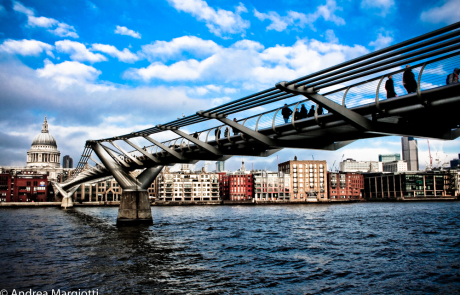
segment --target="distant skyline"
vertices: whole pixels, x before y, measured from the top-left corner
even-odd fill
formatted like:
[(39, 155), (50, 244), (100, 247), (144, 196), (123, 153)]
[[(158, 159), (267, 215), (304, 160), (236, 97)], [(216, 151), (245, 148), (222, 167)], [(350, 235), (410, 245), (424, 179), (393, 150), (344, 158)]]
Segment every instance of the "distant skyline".
[[(48, 115), (50, 133), (56, 138), (59, 150), (78, 162), (86, 140), (103, 138), (147, 128), (241, 97), (272, 86), (279, 81), (289, 80), (431, 31), (460, 20), (460, 0), (434, 1), (356, 0), (280, 1), (166, 0), (144, 1), (55, 1), (20, 1), (0, 0), (0, 145), (0, 165), (25, 166), (27, 152), (34, 136), (40, 132), (44, 116)], [(379, 154), (401, 153), (401, 137), (385, 137), (358, 141), (335, 152), (286, 149), (268, 158), (245, 157), (246, 168), (275, 170), (279, 155), (279, 163), (294, 158), (327, 160), (329, 166), (343, 157), (376, 162)], [(432, 155), (445, 162), (457, 157), (460, 150), (460, 140), (444, 141), (430, 140)], [(420, 169), (424, 169), (428, 159), (427, 139), (418, 139)], [(225, 163), (227, 170), (237, 170), (241, 164), (241, 157), (233, 157)], [(157, 134), (156, 139), (167, 139), (165, 134)], [(203, 161), (195, 166), (202, 167)]]

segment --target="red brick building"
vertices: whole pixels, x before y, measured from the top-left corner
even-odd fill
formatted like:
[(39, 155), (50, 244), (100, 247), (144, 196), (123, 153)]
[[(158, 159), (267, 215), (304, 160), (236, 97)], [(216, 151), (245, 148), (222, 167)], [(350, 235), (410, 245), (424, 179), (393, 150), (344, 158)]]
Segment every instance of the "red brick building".
[(219, 192), (221, 200), (229, 200), (229, 188), (228, 181), (227, 172), (218, 172), (219, 182)]
[(44, 202), (48, 201), (48, 178), (46, 174), (39, 174), (32, 172), (25, 172), (18, 174), (6, 173), (0, 174), (0, 201), (5, 202)]
[(9, 173), (3, 173), (1, 174), (0, 175), (0, 202), (11, 202), (12, 195), (11, 192), (12, 188), (11, 181), (12, 183), (12, 178)]
[(251, 200), (253, 197), (254, 190), (253, 175), (248, 171), (238, 171), (228, 176), (229, 199), (234, 201), (239, 200)]
[(234, 201), (243, 200), (251, 200), (253, 197), (254, 189), (254, 185), (253, 176), (250, 171), (239, 170), (235, 172), (218, 173), (219, 177), (220, 195), (223, 200), (230, 200)]
[(364, 182), (364, 178), (362, 174), (349, 172), (329, 172), (327, 177), (329, 197), (329, 201), (349, 201), (363, 198)]

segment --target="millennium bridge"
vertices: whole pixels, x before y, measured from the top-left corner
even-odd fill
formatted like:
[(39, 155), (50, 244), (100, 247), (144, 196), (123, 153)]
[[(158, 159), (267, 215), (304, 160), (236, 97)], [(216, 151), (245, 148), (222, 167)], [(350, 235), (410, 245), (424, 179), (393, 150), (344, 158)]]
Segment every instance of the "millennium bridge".
[[(54, 189), (62, 195), (62, 207), (72, 207), (72, 196), (80, 184), (113, 176), (122, 188), (117, 224), (152, 223), (152, 218), (147, 189), (164, 167), (180, 163), (195, 163), (201, 160), (223, 161), (235, 155), (267, 157), (285, 148), (331, 150), (337, 150), (359, 139), (396, 135), (451, 140), (460, 136), (460, 83), (446, 84), (446, 77), (456, 68), (460, 68), (460, 22), (299, 78), (291, 81), (279, 82), (273, 87), (207, 110), (199, 110), (194, 114), (146, 129), (118, 136), (96, 140), (87, 140), (80, 160), (73, 174), (61, 183), (52, 182)], [(293, 112), (286, 124), (282, 114), (282, 107), (289, 98), (289, 109), (294, 110), (303, 104), (309, 109), (314, 106), (314, 115), (298, 118)], [(402, 83), (405, 70), (413, 73), (414, 86), (407, 92)], [(389, 75), (392, 75), (397, 96), (388, 98), (385, 85)], [(154, 135), (165, 132), (173, 138), (161, 142), (154, 139)], [(267, 109), (277, 101), (279, 107), (254, 115), (247, 115), (261, 109)], [(203, 122), (212, 128), (194, 130)], [(135, 170), (142, 171), (137, 177), (129, 173)], [(238, 120), (229, 119), (230, 115), (242, 118)], [(133, 150), (126, 151), (128, 144)], [(95, 162), (92, 167), (88, 161)]]

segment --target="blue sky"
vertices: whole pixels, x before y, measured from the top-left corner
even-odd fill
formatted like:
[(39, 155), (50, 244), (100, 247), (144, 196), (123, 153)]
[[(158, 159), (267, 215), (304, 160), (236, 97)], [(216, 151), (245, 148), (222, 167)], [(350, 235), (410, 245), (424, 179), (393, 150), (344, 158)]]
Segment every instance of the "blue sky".
[[(271, 87), (279, 81), (290, 80), (341, 62), (436, 29), (460, 20), (460, 0), (432, 1), (361, 0), (277, 1), (169, 0), (135, 1), (54, 1), (51, 6), (48, 1), (20, 1), (0, 0), (0, 150), (0, 165), (25, 165), (27, 151), (34, 136), (40, 131), (44, 116), (48, 115), (51, 133), (56, 139), (62, 155), (69, 154), (77, 163), (86, 140), (103, 138), (146, 128), (174, 120), (183, 113), (187, 115)], [(300, 150), (283, 150), (277, 154), (280, 162), (297, 156), (302, 158), (326, 159), (330, 165), (344, 155), (359, 160), (376, 160), (379, 153), (401, 153), (400, 137), (388, 137), (371, 140), (362, 140), (335, 152)], [(460, 152), (460, 141), (433, 141), (429, 144), (441, 160), (451, 160)], [(246, 167), (276, 169), (277, 155), (267, 158), (245, 158)], [(428, 160), (426, 140), (419, 140), (419, 154), (421, 166)], [(241, 157), (236, 157), (227, 162), (227, 169), (239, 168)], [(167, 134), (158, 134), (155, 139), (168, 139)]]

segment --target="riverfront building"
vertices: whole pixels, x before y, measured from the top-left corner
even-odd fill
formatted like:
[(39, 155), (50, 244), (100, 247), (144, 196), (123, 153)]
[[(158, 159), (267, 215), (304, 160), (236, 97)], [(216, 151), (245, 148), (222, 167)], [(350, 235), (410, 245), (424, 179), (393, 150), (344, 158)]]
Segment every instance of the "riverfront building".
[(342, 172), (328, 172), (328, 183), (329, 201), (351, 201), (361, 199), (363, 199), (364, 179), (363, 175), (358, 173)]
[(262, 170), (264, 171), (253, 171), (252, 174), (254, 181), (254, 197), (255, 201), (291, 201), (291, 186), (290, 175), (282, 172), (273, 172)]
[(237, 201), (246, 200), (253, 200), (254, 188), (253, 176), (251, 172), (246, 170), (242, 161), (242, 168), (234, 172), (219, 173), (219, 187), (223, 190), (220, 194), (223, 200)]
[(405, 161), (392, 161), (390, 162), (386, 162), (382, 163), (383, 172), (403, 172), (408, 171), (407, 166), (407, 162)]
[(179, 201), (183, 202), (198, 201), (220, 201), (219, 190), (219, 175), (215, 173), (207, 173), (203, 170), (200, 172), (191, 172), (182, 170), (178, 172), (170, 172), (167, 167), (163, 172), (158, 175), (157, 180), (158, 193), (156, 198), (156, 202), (162, 202)]
[(385, 163), (387, 162), (400, 161), (401, 159), (401, 158), (400, 154), (396, 154), (398, 153), (394, 154), (383, 154), (385, 155), (380, 154), (379, 157), (379, 162)]
[(445, 171), (428, 172), (409, 172), (385, 174), (373, 174), (365, 175), (364, 182), (364, 194), (365, 198), (370, 200), (375, 199), (391, 199), (430, 198), (434, 198), (451, 197), (456, 196), (456, 175)]
[(77, 202), (101, 202), (120, 201), (120, 197), (122, 193), (122, 189), (114, 178), (110, 176), (100, 181), (92, 183), (87, 183), (81, 184), (75, 193), (74, 198)]
[(339, 163), (341, 164), (340, 165), (340, 172), (382, 172), (383, 170), (382, 162), (372, 161), (357, 161), (353, 159), (349, 158)]
[(418, 171), (419, 169), (418, 152), (417, 140), (412, 137), (402, 137), (401, 139), (403, 160), (407, 162), (407, 166), (408, 171)]
[(293, 161), (288, 161), (278, 164), (278, 170), (284, 173), (290, 175), (290, 188), (292, 188), (290, 202), (310, 202), (327, 201), (328, 197), (327, 186), (327, 163), (323, 160), (298, 160), (296, 156)]
[(15, 173), (15, 171), (3, 171), (0, 175), (0, 202), (46, 202), (50, 196), (48, 189), (48, 180), (46, 174), (39, 174), (35, 172), (31, 172), (27, 171), (22, 173)]

